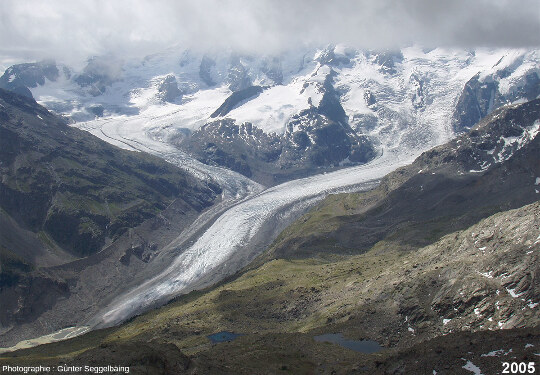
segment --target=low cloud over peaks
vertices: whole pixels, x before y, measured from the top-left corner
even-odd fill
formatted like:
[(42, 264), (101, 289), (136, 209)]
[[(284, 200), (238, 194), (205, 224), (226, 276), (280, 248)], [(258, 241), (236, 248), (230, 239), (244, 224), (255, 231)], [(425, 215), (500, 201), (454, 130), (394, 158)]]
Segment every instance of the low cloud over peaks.
[(390, 48), (417, 43), (429, 47), (443, 46), (458, 47), (540, 47), (540, 0), (406, 0), (402, 1), (380, 0), (321, 1), (305, 0), (290, 1), (280, 0), (237, 0), (147, 1), (143, 0), (87, 1), (53, 0), (3, 0), (0, 10), (0, 57), (4, 59), (36, 59), (53, 57), (64, 61), (80, 61), (91, 55), (116, 54), (127, 56), (148, 54), (173, 45), (200, 49), (229, 48), (245, 52), (276, 52), (304, 44), (344, 43), (361, 48)]

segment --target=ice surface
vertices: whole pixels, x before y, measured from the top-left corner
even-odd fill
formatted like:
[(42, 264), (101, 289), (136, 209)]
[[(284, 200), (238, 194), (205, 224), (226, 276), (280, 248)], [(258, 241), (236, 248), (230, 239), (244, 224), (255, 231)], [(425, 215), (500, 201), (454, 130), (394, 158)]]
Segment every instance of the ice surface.
[[(334, 47), (335, 56), (348, 56), (350, 64), (326, 66), (315, 60), (322, 50), (314, 48), (286, 52), (278, 56), (251, 56), (239, 58), (253, 83), (271, 86), (256, 98), (237, 107), (227, 115), (240, 123), (249, 121), (268, 133), (282, 133), (291, 116), (309, 107), (308, 98), (313, 106), (317, 106), (322, 98), (320, 87), (330, 74), (334, 75), (334, 84), (350, 122), (359, 132), (367, 134), (392, 148), (407, 142), (413, 147), (439, 144), (453, 136), (450, 122), (453, 106), (466, 82), (478, 72), (494, 73), (511, 59), (523, 62), (512, 75), (516, 79), (533, 68), (540, 58), (536, 52), (525, 53), (521, 50), (477, 50), (473, 53), (464, 50), (436, 49), (426, 53), (418, 46), (402, 49), (403, 60), (396, 65), (396, 74), (383, 73), (369, 52), (355, 50), (344, 45)], [(129, 127), (161, 128), (163, 133), (173, 134), (180, 129), (197, 130), (231, 93), (227, 86), (227, 72), (231, 51), (221, 51), (209, 54), (215, 63), (211, 73), (217, 85), (210, 87), (200, 79), (199, 71), (202, 54), (178, 49), (171, 49), (162, 53), (150, 56), (141, 61), (133, 60), (126, 61), (119, 78), (100, 95), (93, 97), (89, 92), (61, 74), (58, 80), (30, 89), (37, 101), (56, 111), (71, 116), (78, 121), (94, 119), (94, 115), (87, 110), (92, 105), (104, 106), (105, 116), (117, 117), (127, 115), (122, 121)], [(159, 81), (169, 74), (175, 76), (179, 86), (185, 94), (174, 103), (164, 103), (157, 99)], [(277, 84), (263, 75), (261, 66), (275, 57), (283, 77), (282, 82)], [(369, 90), (377, 100), (376, 106), (367, 106), (365, 95)], [(364, 115), (372, 116), (378, 122), (374, 128), (364, 122)], [(502, 59), (497, 68), (492, 67)]]
[(226, 117), (234, 118), (238, 123), (249, 122), (269, 133), (273, 133), (282, 134), (285, 130), (286, 125), (293, 115), (298, 113), (302, 110), (310, 107), (307, 100), (307, 95), (300, 95), (301, 88), (301, 82), (291, 84), (287, 86), (275, 86), (267, 89), (256, 98), (252, 100), (247, 104), (239, 107), (231, 111)]
[[(276, 236), (279, 230), (299, 213), (328, 194), (334, 192), (354, 191), (370, 188), (382, 177), (396, 168), (410, 163), (419, 153), (406, 150), (385, 152), (381, 157), (368, 164), (285, 183), (263, 191), (261, 186), (243, 176), (229, 170), (205, 165), (191, 158), (162, 140), (150, 136), (144, 125), (132, 126), (133, 122), (126, 115), (119, 118), (101, 119), (77, 125), (104, 139), (125, 148), (150, 152), (181, 167), (200, 178), (218, 182), (224, 191), (224, 200), (220, 207), (230, 206), (190, 247), (177, 249), (180, 254), (173, 264), (157, 276), (124, 295), (119, 297), (99, 315), (94, 317), (90, 325), (108, 325), (117, 323), (150, 306), (165, 301), (173, 296), (217, 281), (245, 265), (261, 251), (268, 240)], [(183, 242), (179, 239), (168, 246), (173, 247)]]
[(94, 324), (101, 325), (109, 325), (117, 323), (139, 311), (151, 306), (157, 301), (163, 301), (181, 292), (188, 292), (194, 288), (213, 283), (249, 263), (262, 249), (258, 244), (260, 234), (272, 229), (287, 216), (304, 209), (329, 193), (355, 191), (373, 187), (376, 181), (392, 170), (413, 160), (414, 155), (397, 155), (388, 153), (386, 157), (382, 157), (368, 164), (312, 177), (289, 182), (270, 188), (235, 205), (222, 214), (206, 232), (190, 247), (181, 253), (175, 261), (164, 272), (125, 295), (117, 299)]

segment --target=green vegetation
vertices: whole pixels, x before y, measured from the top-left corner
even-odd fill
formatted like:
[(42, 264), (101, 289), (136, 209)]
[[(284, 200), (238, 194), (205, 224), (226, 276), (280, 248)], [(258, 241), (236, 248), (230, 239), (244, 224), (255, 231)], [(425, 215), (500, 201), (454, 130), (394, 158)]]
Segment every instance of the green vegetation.
[(22, 274), (32, 271), (35, 268), (23, 259), (13, 252), (0, 245), (0, 290), (5, 287), (8, 287), (17, 283), (20, 278)]
[(183, 171), (159, 158), (140, 152), (132, 152), (119, 149), (100, 140), (83, 131), (67, 126), (61, 119), (51, 114), (31, 100), (13, 98), (13, 94), (2, 91), (0, 95), (0, 103), (5, 110), (6, 118), (0, 125), (1, 140), (0, 155), (2, 179), (0, 186), (0, 207), (19, 222), (20, 226), (28, 228), (37, 233), (43, 231), (61, 247), (80, 256), (86, 256), (100, 250), (107, 237), (114, 239), (127, 230), (154, 216), (176, 199), (184, 199), (189, 206), (198, 211), (211, 204), (219, 187), (204, 185)]
[[(382, 241), (365, 253), (351, 256), (337, 255), (300, 259), (275, 259), (206, 290), (192, 292), (163, 307), (133, 319), (122, 326), (94, 332), (74, 339), (17, 352), (16, 358), (5, 352), (1, 363), (34, 363), (39, 359), (53, 363), (76, 362), (85, 356), (97, 356), (100, 349), (133, 343), (173, 344), (192, 359), (194, 367), (203, 373), (310, 373), (317, 369), (329, 374), (333, 368), (340, 374), (359, 367), (377, 368), (377, 363), (395, 363), (397, 353), (409, 353), (412, 344), (425, 342), (429, 345), (431, 339), (454, 332), (455, 338), (446, 340), (452, 351), (459, 347), (461, 331), (480, 331), (497, 328), (498, 322), (506, 322), (511, 316), (516, 325), (537, 326), (539, 321), (538, 313), (527, 306), (527, 298), (536, 298), (530, 283), (521, 292), (526, 300), (516, 299), (504, 291), (504, 285), (516, 282), (535, 267), (537, 254), (530, 251), (536, 237), (529, 229), (538, 225), (536, 215), (540, 207), (539, 202), (519, 209), (494, 215), (464, 231), (450, 234), (429, 246), (406, 252), (395, 250), (392, 241)], [(336, 345), (313, 341), (314, 334), (341, 332), (350, 339), (374, 339), (388, 349), (379, 353), (367, 355), (347, 350)], [(244, 334), (230, 343), (212, 344), (206, 336), (221, 331), (230, 331)], [(506, 331), (513, 339), (525, 340), (531, 331)], [(499, 270), (518, 269), (523, 271), (505, 278), (497, 278)], [(501, 345), (489, 335), (485, 341), (491, 345)], [(481, 275), (492, 269), (494, 279)], [(482, 344), (483, 353), (496, 349)], [(443, 319), (451, 319), (451, 323), (443, 324)], [(484, 317), (493, 317), (489, 323)]]

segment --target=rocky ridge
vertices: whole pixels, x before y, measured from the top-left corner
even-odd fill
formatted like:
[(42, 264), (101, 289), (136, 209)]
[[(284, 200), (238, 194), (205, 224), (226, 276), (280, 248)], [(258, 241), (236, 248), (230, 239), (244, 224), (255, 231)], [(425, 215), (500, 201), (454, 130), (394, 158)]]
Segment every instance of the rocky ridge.
[[(291, 117), (284, 134), (266, 133), (247, 121), (239, 126), (233, 118), (226, 118), (207, 123), (189, 137), (182, 137), (180, 142), (176, 143), (181, 148), (186, 150), (204, 163), (226, 167), (269, 185), (273, 185), (288, 178), (304, 176), (314, 172), (321, 168), (367, 163), (378, 154), (370, 138), (356, 132), (348, 125), (348, 120), (333, 84), (334, 70), (329, 70), (323, 81), (304, 85), (304, 89), (316, 90), (322, 97), (316, 106), (310, 101), (310, 107)], [(250, 100), (265, 89), (258, 86), (251, 86), (245, 89), (234, 92), (210, 117), (224, 117), (243, 101)]]

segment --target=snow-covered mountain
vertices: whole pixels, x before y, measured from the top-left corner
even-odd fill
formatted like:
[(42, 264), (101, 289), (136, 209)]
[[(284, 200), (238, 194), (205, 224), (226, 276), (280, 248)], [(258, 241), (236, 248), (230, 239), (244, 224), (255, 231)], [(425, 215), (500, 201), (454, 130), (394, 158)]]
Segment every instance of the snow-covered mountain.
[(42, 105), (72, 119), (77, 126), (121, 147), (132, 148), (133, 142), (169, 144), (182, 149), (207, 164), (223, 166), (241, 173), (267, 185), (315, 172), (320, 168), (364, 163), (389, 150), (424, 150), (448, 140), (456, 133), (471, 126), (500, 105), (533, 99), (540, 95), (540, 51), (512, 50), (478, 50), (472, 51), (440, 49), (426, 50), (415, 46), (396, 51), (361, 51), (341, 45), (284, 52), (278, 56), (250, 56), (227, 52), (200, 53), (176, 48), (138, 60), (123, 61), (113, 57), (95, 57), (80, 71), (52, 62), (18, 65), (8, 68), (0, 80), (0, 86), (31, 95)]

